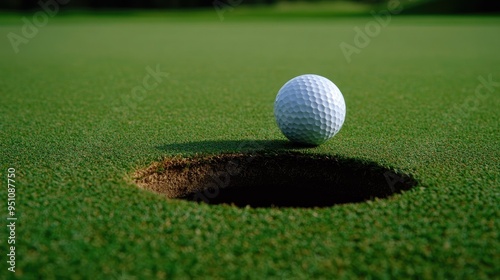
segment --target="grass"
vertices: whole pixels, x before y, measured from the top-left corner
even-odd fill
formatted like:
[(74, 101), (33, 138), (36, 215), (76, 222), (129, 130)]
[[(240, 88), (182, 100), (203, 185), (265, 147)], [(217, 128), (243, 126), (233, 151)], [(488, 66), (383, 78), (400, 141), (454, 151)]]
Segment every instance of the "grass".
[[(362, 28), (372, 18), (272, 19), (245, 19), (219, 21), (215, 12), (212, 19), (168, 21), (161, 18), (93, 17), (91, 21), (69, 17), (52, 18), (16, 55), (5, 36), (10, 32), (20, 33), (22, 22), (6, 19), (0, 27), (0, 62), (0, 129), (1, 197), (6, 200), (7, 167), (16, 168), (17, 258), (15, 275), (7, 271), (6, 261), (1, 261), (2, 274), (15, 278), (181, 278), (200, 277), (223, 278), (366, 278), (485, 279), (499, 275), (499, 122), (499, 86), (480, 96), (475, 94), (479, 76), (499, 81), (500, 19), (484, 17), (397, 17), (347, 63), (338, 45), (342, 42), (353, 44), (356, 25)], [(219, 205), (199, 205), (184, 201), (170, 200), (137, 188), (128, 180), (133, 172), (167, 156), (240, 152), (247, 145), (258, 147), (267, 141), (284, 140), (275, 124), (272, 110), (276, 91), (289, 79), (302, 73), (316, 73), (332, 79), (343, 92), (347, 106), (347, 120), (339, 134), (324, 145), (298, 152), (367, 160), (411, 174), (421, 183), (409, 192), (383, 200), (318, 209), (284, 208), (241, 208)], [(131, 93), (157, 65), (164, 74), (157, 86), (137, 96)], [(4, 207), (1, 218), (8, 216)]]

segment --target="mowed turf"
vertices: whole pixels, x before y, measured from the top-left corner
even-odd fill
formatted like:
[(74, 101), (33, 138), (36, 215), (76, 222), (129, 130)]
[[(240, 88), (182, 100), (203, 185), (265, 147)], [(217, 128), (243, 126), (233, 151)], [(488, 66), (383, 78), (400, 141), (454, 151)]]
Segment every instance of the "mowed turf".
[[(150, 17), (55, 17), (15, 53), (5, 36), (10, 32), (21, 34), (21, 16), (0, 19), (0, 97), (0, 144), (2, 219), (7, 218), (7, 168), (16, 168), (16, 274), (7, 271), (6, 238), (2, 238), (1, 275), (30, 279), (83, 278), (130, 279), (188, 277), (234, 278), (367, 278), (486, 279), (500, 275), (499, 218), (500, 214), (499, 167), (500, 19), (491, 17), (396, 17), (347, 62), (339, 46), (343, 41), (354, 46), (355, 26), (362, 28), (373, 18), (307, 19), (239, 19), (228, 13), (221, 23), (215, 11), (197, 19)], [(274, 140), (284, 140), (273, 118), (273, 101), (278, 90), (288, 79), (306, 72), (329, 77), (343, 92), (347, 106), (347, 118), (339, 134), (322, 146), (296, 151), (369, 161), (413, 175), (420, 185), (407, 192), (388, 199), (316, 209), (286, 208), (242, 208), (169, 200), (132, 185), (131, 173), (167, 156), (239, 152), (248, 142), (267, 149)], [(138, 89), (151, 71), (163, 72), (150, 79), (147, 91)], [(481, 77), (495, 82), (477, 92)], [(9, 234), (5, 226), (1, 236)]]

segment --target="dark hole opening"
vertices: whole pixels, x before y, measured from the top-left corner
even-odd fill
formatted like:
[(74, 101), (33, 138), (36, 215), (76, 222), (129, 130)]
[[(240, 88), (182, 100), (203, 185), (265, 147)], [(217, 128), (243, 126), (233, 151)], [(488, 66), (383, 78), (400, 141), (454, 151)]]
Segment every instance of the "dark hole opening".
[(141, 187), (170, 197), (212, 204), (229, 204), (241, 207), (249, 206), (254, 207), (326, 207), (338, 204), (360, 202), (376, 198), (382, 198), (413, 188), (417, 183), (412, 176), (388, 169), (374, 163), (355, 159), (334, 157), (326, 155), (309, 155), (297, 153), (261, 154), (254, 153), (250, 154), (228, 154), (190, 158), (171, 158), (154, 164), (149, 167), (134, 174), (135, 181)]

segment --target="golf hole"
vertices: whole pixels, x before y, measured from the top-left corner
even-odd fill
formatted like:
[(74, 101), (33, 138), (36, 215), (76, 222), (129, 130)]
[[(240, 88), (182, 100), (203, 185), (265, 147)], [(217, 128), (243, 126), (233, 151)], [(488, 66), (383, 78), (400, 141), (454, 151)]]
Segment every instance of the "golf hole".
[(169, 198), (187, 200), (211, 204), (226, 204), (242, 207), (327, 207), (339, 204), (361, 202), (377, 198), (385, 198), (393, 194), (408, 190), (417, 184), (413, 177), (380, 166), (375, 163), (346, 158), (340, 158), (324, 155), (311, 155), (296, 153), (263, 154), (252, 153), (250, 154), (227, 154), (186, 158), (176, 157), (157, 162), (146, 168), (135, 172), (133, 178), (136, 184), (141, 188), (162, 194)]

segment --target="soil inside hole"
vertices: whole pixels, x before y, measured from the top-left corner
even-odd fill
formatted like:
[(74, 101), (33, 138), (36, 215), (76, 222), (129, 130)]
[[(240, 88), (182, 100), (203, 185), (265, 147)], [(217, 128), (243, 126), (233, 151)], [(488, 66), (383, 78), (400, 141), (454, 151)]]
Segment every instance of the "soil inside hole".
[(257, 207), (326, 207), (338, 204), (360, 202), (376, 198), (384, 198), (396, 193), (410, 189), (418, 183), (410, 175), (402, 174), (380, 166), (375, 163), (346, 158), (340, 158), (324, 155), (309, 155), (297, 153), (251, 153), (247, 154), (227, 154), (188, 158), (168, 158), (161, 162), (157, 162), (145, 169), (136, 171), (133, 176), (134, 180), (139, 187), (165, 195), (169, 198), (176, 198), (212, 204), (231, 204), (242, 207), (248, 206)]

